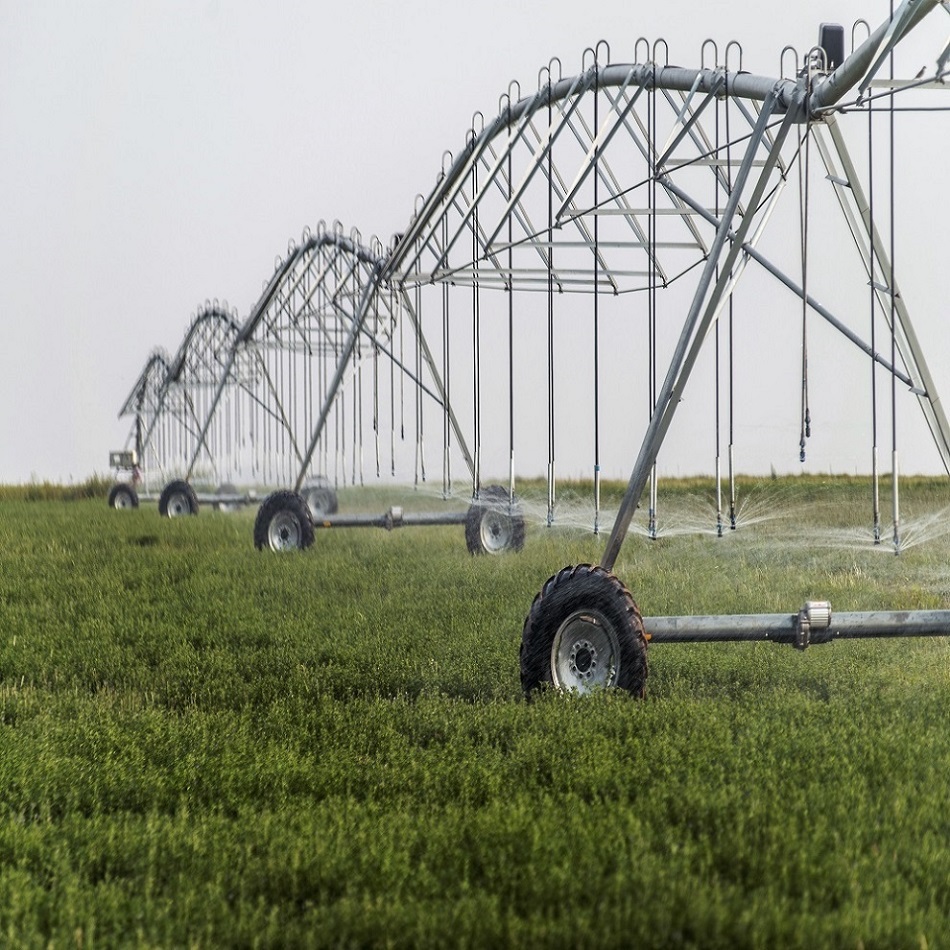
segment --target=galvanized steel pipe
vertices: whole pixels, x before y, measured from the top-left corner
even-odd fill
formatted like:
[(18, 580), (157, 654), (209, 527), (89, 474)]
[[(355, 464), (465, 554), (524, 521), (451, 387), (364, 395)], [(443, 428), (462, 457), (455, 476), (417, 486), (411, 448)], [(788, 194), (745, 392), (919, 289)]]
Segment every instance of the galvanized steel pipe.
[(767, 641), (805, 646), (840, 639), (864, 639), (890, 637), (950, 636), (950, 610), (841, 612), (831, 613), (829, 605), (827, 627), (811, 623), (807, 640), (802, 637), (803, 610), (796, 614), (768, 614), (648, 617), (643, 619), (643, 626), (653, 644), (666, 643)]

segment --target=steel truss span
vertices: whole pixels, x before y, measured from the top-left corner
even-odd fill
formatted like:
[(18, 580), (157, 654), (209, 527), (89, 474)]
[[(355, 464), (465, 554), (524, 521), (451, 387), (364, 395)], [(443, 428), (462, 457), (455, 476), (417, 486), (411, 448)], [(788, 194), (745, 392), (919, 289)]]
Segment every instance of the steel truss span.
[(206, 301), (193, 316), (175, 356), (170, 357), (162, 351), (156, 351), (149, 358), (133, 389), (120, 411), (120, 417), (132, 416), (133, 423), (128, 446), (134, 449), (144, 478), (144, 490), (151, 491), (162, 486), (167, 479), (181, 471), (206, 415), (205, 394), (216, 381), (235, 344), (238, 328), (236, 311), (229, 310), (226, 302)]
[[(409, 365), (399, 297), (376, 285), (385, 254), (377, 239), (364, 246), (358, 232), (320, 223), (315, 232), (305, 231), (300, 242), (291, 242), (245, 320), (239, 321), (236, 313), (208, 303), (195, 317), (174, 360), (153, 355), (119, 415), (134, 417), (129, 443), (137, 452), (147, 476), (163, 484), (171, 478), (186, 479), (212, 491), (219, 487), (299, 485), (309, 476), (327, 471), (343, 478), (362, 477), (363, 447), (356, 458), (356, 437), (376, 441), (376, 465), (380, 467), (379, 424), (365, 434), (360, 409), (371, 408), (378, 423), (381, 375), (405, 391), (404, 375), (428, 399), (434, 395)], [(364, 393), (366, 380), (375, 381), (376, 407)], [(313, 435), (320, 419), (320, 436)]]
[[(735, 367), (725, 352), (745, 275), (753, 271), (798, 308), (800, 322), (830, 326), (877, 367), (883, 386), (894, 380), (918, 400), (944, 466), (950, 470), (950, 431), (884, 237), (862, 169), (843, 133), (857, 102), (869, 112), (880, 87), (883, 61), (940, 3), (908, 0), (839, 63), (826, 48), (783, 59), (781, 76), (745, 72), (739, 45), (704, 45), (699, 69), (669, 65), (666, 45), (637, 41), (633, 64), (613, 63), (606, 43), (585, 52), (582, 72), (565, 78), (557, 60), (541, 71), (536, 92), (510, 87), (490, 122), (478, 117), (458, 154), (447, 156), (431, 191), (419, 197), (408, 226), (386, 247), (323, 225), (290, 247), (245, 321), (207, 345), (206, 365), (169, 379), (134, 410), (141, 456), (166, 476), (300, 488), (308, 478), (325, 473), (338, 484), (407, 467), (416, 482), (439, 473), (447, 495), (458, 472), (477, 495), (484, 470), (507, 475), (512, 490), (519, 473), (548, 473), (547, 520), (557, 520), (558, 450), (565, 441), (586, 446), (595, 485), (593, 528), (600, 530), (599, 480), (607, 459), (636, 457), (627, 494), (611, 531), (603, 566), (612, 567), (642, 494), (650, 486), (649, 518), (655, 519), (655, 461), (702, 353), (715, 345), (716, 480), (729, 468), (728, 498), (717, 498), (719, 524), (735, 523), (730, 393)], [(859, 320), (824, 299), (808, 249), (808, 219), (819, 200), (840, 209), (846, 239), (854, 245), (859, 280), (854, 293), (873, 298)], [(943, 84), (948, 54), (941, 31), (932, 70), (917, 86)], [(807, 371), (803, 369), (802, 456), (808, 436)], [(892, 345), (883, 345), (868, 328), (867, 308)], [(898, 95), (914, 95), (913, 82)]]

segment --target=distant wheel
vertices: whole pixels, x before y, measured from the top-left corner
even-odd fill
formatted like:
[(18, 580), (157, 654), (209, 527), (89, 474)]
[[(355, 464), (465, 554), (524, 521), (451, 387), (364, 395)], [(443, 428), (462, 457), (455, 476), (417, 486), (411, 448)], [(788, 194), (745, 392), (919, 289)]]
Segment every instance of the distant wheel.
[(598, 566), (581, 565), (565, 568), (549, 579), (535, 599), (524, 624), (520, 654), (521, 685), (526, 696), (547, 684), (559, 690), (586, 693), (597, 688), (619, 688), (639, 697), (643, 697), (647, 676), (647, 644), (639, 610), (628, 590), (616, 576)]
[(302, 549), (312, 546), (314, 539), (314, 529), (309, 507), (302, 497), (293, 491), (278, 491), (266, 497), (257, 514), (254, 529), (254, 545), (259, 550), (266, 548), (276, 551), (289, 551)]
[(139, 499), (136, 491), (133, 486), (127, 483), (117, 483), (112, 486), (109, 493), (108, 500), (109, 507), (116, 509), (130, 509), (139, 507)]
[(494, 485), (482, 489), (477, 500), (473, 502), (467, 513), (465, 525), (466, 547), (471, 554), (497, 554), (507, 551), (521, 551), (525, 537), (525, 522), (520, 503), (516, 500), (510, 500), (507, 489)]
[(163, 490), (160, 496), (158, 505), (160, 515), (168, 518), (190, 515), (197, 515), (199, 507), (197, 496), (193, 488), (185, 480), (172, 480)]
[(305, 501), (309, 508), (313, 518), (318, 518), (324, 515), (332, 515), (339, 510), (338, 498), (335, 490), (328, 484), (305, 485), (302, 494)]

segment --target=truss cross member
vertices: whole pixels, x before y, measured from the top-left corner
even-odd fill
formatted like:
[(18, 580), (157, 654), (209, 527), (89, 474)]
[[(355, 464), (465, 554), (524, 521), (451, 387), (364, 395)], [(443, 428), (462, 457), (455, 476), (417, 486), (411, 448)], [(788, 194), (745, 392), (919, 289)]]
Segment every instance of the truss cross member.
[[(766, 99), (747, 146), (730, 199), (724, 211), (658, 399), (656, 411), (648, 428), (600, 565), (608, 571), (612, 569), (680, 398), (730, 277), (731, 271), (753, 222), (754, 214), (745, 215), (720, 270), (720, 276), (704, 307), (709, 288), (716, 275), (717, 267), (742, 195), (748, 183), (755, 158), (777, 105), (778, 91), (777, 86)], [(759, 175), (747, 208), (758, 207), (789, 131), (801, 113), (800, 102), (789, 107)]]
[[(896, 282), (887, 247), (872, 220), (869, 200), (862, 187), (860, 177), (848, 150), (835, 116), (829, 114), (823, 122), (815, 124), (816, 138), (822, 160), (828, 172), (872, 285), (877, 292), (889, 298), (887, 305), (881, 308), (886, 321), (890, 327), (893, 301), (894, 330), (898, 353), (908, 372), (906, 376), (893, 367), (891, 371), (908, 386), (917, 398), (945, 469), (950, 474), (950, 425), (904, 299)], [(832, 153), (832, 148), (840, 163), (843, 174), (839, 174)], [(831, 148), (825, 140), (825, 130), (831, 140)]]
[(318, 442), (322, 433), (335, 397), (343, 381), (347, 367), (369, 312), (369, 307), (375, 292), (382, 262), (377, 262), (359, 300), (359, 304), (346, 340), (338, 358), (336, 371), (327, 391), (321, 413), (302, 461), (294, 489), (298, 493), (301, 488)]

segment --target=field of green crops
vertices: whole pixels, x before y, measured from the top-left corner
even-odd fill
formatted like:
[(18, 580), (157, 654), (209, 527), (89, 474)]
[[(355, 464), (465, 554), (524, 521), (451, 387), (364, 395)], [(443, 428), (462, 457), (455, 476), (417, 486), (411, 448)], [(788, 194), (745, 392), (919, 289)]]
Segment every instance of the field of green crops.
[[(430, 946), (931, 948), (950, 945), (950, 643), (939, 639), (839, 642), (802, 651), (768, 644), (651, 646), (647, 697), (544, 695), (529, 703), (521, 695), (517, 657), (525, 614), (545, 579), (566, 564), (598, 561), (604, 539), (583, 530), (531, 523), (522, 554), (472, 558), (459, 527), (319, 531), (309, 551), (280, 556), (252, 548), (253, 512), (202, 512), (198, 518), (160, 519), (153, 505), (117, 513), (102, 498), (62, 500), (46, 492), (0, 491), (0, 947)], [(631, 534), (615, 568), (646, 614), (795, 612), (807, 598), (829, 599), (836, 610), (950, 608), (950, 489), (945, 481), (908, 481), (902, 488), (904, 551), (869, 544), (870, 490), (863, 480), (815, 478), (743, 483), (741, 528), (720, 539), (709, 532), (710, 487), (696, 481), (663, 487), (660, 514), (670, 533), (654, 542)], [(580, 488), (562, 493), (565, 525), (588, 503)], [(382, 499), (341, 492), (341, 509)]]

